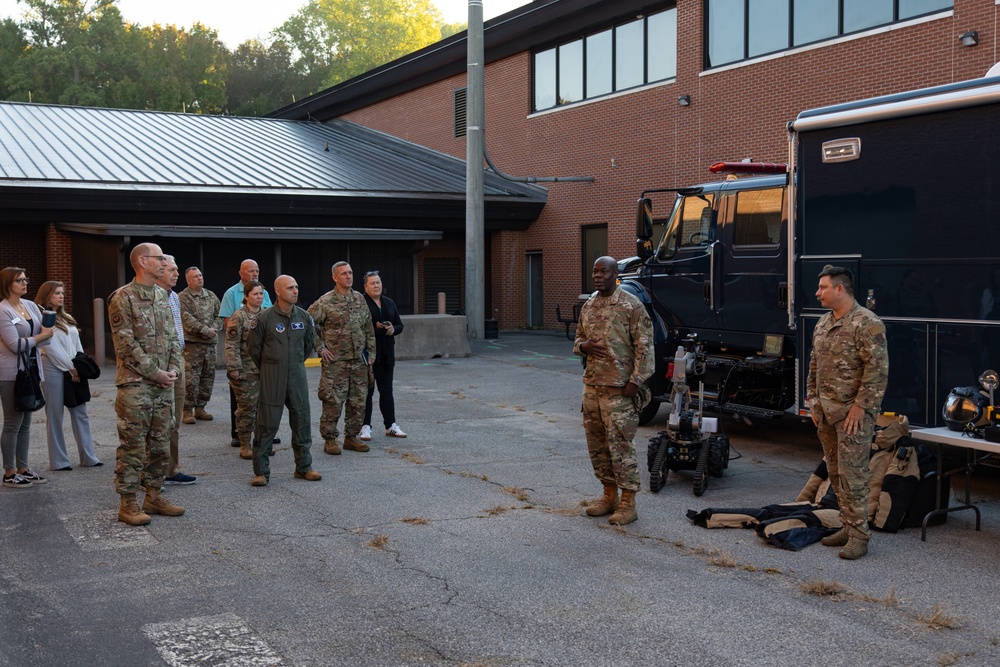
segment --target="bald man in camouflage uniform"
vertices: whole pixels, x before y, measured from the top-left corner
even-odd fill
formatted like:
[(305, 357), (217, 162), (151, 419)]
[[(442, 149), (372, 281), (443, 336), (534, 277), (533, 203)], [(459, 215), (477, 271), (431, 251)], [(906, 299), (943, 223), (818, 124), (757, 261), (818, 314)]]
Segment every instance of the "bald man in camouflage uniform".
[(875, 419), (880, 410), (888, 379), (888, 359), (884, 324), (874, 313), (860, 306), (854, 298), (853, 277), (848, 269), (826, 265), (819, 275), (819, 285), (816, 295), (821, 305), (832, 310), (820, 318), (814, 331), (807, 384), (806, 401), (822, 445), (832, 487), (837, 495), (842, 526), (837, 533), (823, 538), (822, 543), (828, 546), (843, 546), (839, 557), (853, 560), (866, 555), (871, 534), (867, 514), (869, 463)]
[(342, 453), (337, 441), (338, 434), (337, 423), (343, 408), (344, 414), (344, 449), (362, 452), (368, 452), (370, 447), (358, 438), (363, 422), (369, 382), (370, 365), (375, 362), (375, 336), (370, 312), (363, 295), (353, 289), (353, 271), (348, 263), (343, 261), (333, 264), (332, 271), (335, 288), (322, 296), (308, 308), (317, 330), (316, 351), (322, 359), (322, 371), (318, 395), (323, 404), (320, 429), (324, 442), (324, 452), (334, 455)]
[[(116, 356), (116, 385), (118, 389), (115, 404), (119, 440), (115, 473), (116, 490), (120, 496), (119, 521), (136, 526), (150, 523), (150, 514), (180, 516), (185, 509), (168, 501), (160, 492), (170, 461), (170, 437), (173, 420), (173, 384), (177, 381), (182, 360), (176, 331), (166, 292), (155, 285), (165, 272), (168, 263), (158, 244), (142, 243), (130, 253), (130, 261), (136, 272), (136, 279), (111, 294), (108, 310)], [(146, 492), (141, 510), (135, 498), (141, 483)]]
[(583, 403), (584, 423), (590, 456), (596, 476), (604, 486), (604, 498), (585, 510), (590, 517), (610, 514), (609, 523), (623, 525), (636, 520), (635, 494), (639, 489), (639, 473), (633, 440), (638, 426), (639, 412), (652, 397), (645, 383), (654, 371), (652, 325), (644, 305), (635, 297), (617, 287), (617, 264), (612, 257), (601, 257), (595, 261), (593, 275), (596, 294), (585, 303), (581, 311), (573, 352), (585, 358)]
[(204, 277), (198, 267), (191, 267), (184, 271), (188, 286), (179, 295), (185, 339), (183, 354), (186, 378), (186, 393), (183, 423), (192, 424), (197, 420), (212, 420), (213, 416), (204, 409), (213, 394), (216, 367), (218, 334), (223, 325), (220, 315), (220, 301), (212, 291), (204, 288)]

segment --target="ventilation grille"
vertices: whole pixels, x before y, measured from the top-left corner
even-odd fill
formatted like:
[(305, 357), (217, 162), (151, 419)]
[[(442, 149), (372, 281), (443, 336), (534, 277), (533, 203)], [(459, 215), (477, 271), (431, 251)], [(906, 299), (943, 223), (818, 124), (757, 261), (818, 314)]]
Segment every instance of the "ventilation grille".
[(467, 122), (467, 88), (462, 88), (454, 91), (454, 135), (456, 138), (466, 136)]

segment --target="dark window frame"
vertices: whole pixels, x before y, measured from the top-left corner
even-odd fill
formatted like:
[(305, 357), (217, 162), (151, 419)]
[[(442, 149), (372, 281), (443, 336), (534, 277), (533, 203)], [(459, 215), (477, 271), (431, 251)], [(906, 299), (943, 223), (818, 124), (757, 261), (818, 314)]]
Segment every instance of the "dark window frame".
[(844, 0), (837, 0), (838, 8), (838, 20), (837, 33), (831, 36), (799, 44), (794, 43), (795, 0), (788, 0), (788, 33), (787, 46), (775, 50), (749, 56), (750, 37), (749, 32), (750, 0), (742, 0), (744, 5), (742, 58), (715, 64), (710, 63), (711, 47), (709, 29), (712, 0), (703, 0), (703, 22), (702, 27), (703, 45), (703, 70), (710, 70), (768, 56), (790, 50), (801, 48), (892, 25), (954, 10), (954, 1), (950, 6), (900, 18), (899, 13), (901, 0), (893, 0), (893, 18), (889, 22), (872, 25), (849, 32), (844, 32)]
[[(675, 49), (674, 58), (674, 75), (653, 81), (649, 81), (649, 17), (671, 10), (677, 11), (676, 2), (667, 4), (642, 14), (643, 53), (642, 72), (642, 83), (626, 88), (619, 89), (617, 79), (617, 28), (637, 21), (636, 15), (621, 17), (615, 21), (588, 28), (585, 32), (577, 33), (570, 39), (565, 38), (540, 48), (533, 49), (531, 53), (531, 84), (530, 97), (531, 113), (551, 110), (641, 88), (648, 85), (677, 79), (677, 54)], [(611, 92), (590, 96), (587, 90), (587, 60), (588, 56), (587, 37), (611, 30)], [(582, 99), (570, 102), (560, 102), (559, 96), (560, 84), (560, 73), (559, 48), (577, 41), (581, 42), (581, 52), (583, 95)], [(541, 108), (536, 107), (536, 55), (552, 50), (555, 54), (555, 79), (554, 84), (555, 104)], [(676, 19), (675, 21), (675, 42), (676, 40)]]

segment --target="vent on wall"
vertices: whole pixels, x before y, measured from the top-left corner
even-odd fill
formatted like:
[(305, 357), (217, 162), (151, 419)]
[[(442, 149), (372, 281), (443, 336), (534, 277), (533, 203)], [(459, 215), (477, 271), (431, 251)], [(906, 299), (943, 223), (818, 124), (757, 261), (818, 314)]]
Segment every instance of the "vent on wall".
[(462, 88), (454, 91), (454, 135), (456, 138), (466, 136), (467, 122), (466, 110), (467, 88)]

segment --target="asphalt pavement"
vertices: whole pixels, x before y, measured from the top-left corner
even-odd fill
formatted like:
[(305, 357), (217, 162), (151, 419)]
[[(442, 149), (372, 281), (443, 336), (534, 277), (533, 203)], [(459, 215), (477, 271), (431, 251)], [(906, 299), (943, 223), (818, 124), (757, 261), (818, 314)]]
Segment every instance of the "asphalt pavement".
[[(849, 563), (818, 543), (795, 553), (767, 545), (750, 530), (707, 530), (690, 524), (684, 512), (709, 507), (754, 507), (793, 500), (822, 455), (811, 428), (797, 420), (760, 424), (723, 421), (735, 449), (728, 470), (695, 498), (688, 473), (671, 474), (662, 492), (650, 494), (645, 466), (636, 522), (621, 529), (582, 514), (581, 501), (601, 494), (587, 457), (580, 410), (581, 366), (563, 335), (503, 332), (498, 339), (473, 343), (473, 357), (397, 362), (394, 378), (398, 421), (409, 437), (385, 438), (377, 408), (370, 453), (324, 454), (319, 433), (318, 368), (309, 369), (314, 468), (324, 475), (319, 483), (295, 479), (287, 420), (267, 488), (250, 487), (251, 468), (229, 444), (228, 393), (221, 370), (209, 410), (216, 420), (181, 426), (181, 465), (198, 483), (164, 488), (169, 499), (188, 508), (181, 518), (155, 516), (147, 528), (119, 524), (112, 478), (116, 443), (113, 368), (92, 384), (91, 421), (103, 467), (48, 473), (42, 413), (34, 417), (30, 462), (51, 481), (26, 490), (0, 489), (0, 665), (482, 665), (705, 665), (1000, 665), (1000, 587), (994, 583), (1000, 545), (1000, 486), (991, 470), (977, 470), (972, 497), (982, 510), (982, 531), (975, 532), (972, 512), (953, 513), (922, 542), (918, 528), (874, 536), (868, 557)], [(636, 438), (641, 466), (648, 438), (664, 427), (662, 414)]]

